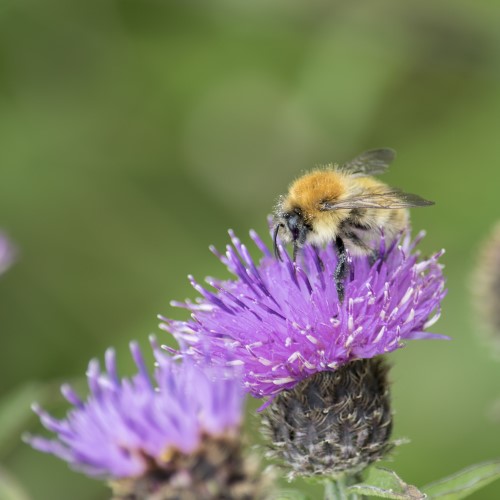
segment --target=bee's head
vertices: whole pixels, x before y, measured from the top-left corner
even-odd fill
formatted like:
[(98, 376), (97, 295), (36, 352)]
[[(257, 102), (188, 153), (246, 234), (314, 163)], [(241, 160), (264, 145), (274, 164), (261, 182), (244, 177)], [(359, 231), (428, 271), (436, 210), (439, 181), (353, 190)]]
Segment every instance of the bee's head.
[(333, 240), (341, 215), (333, 212), (324, 210), (325, 201), (332, 202), (339, 199), (345, 191), (345, 182), (344, 177), (332, 169), (325, 168), (312, 171), (304, 175), (292, 183), (287, 194), (279, 199), (275, 210), (274, 245), (276, 257), (280, 258), (279, 250), (277, 241), (278, 237), (285, 244), (292, 243), (294, 248), (294, 255), (306, 242), (311, 244), (320, 245)]
[(300, 207), (296, 207), (285, 211), (277, 212), (275, 216), (274, 241), (274, 251), (277, 258), (281, 260), (281, 257), (278, 245), (278, 236), (285, 243), (292, 243), (294, 251), (294, 261), (296, 256), (297, 250), (303, 246), (307, 239), (309, 232), (312, 231), (312, 226), (308, 223), (303, 211)]

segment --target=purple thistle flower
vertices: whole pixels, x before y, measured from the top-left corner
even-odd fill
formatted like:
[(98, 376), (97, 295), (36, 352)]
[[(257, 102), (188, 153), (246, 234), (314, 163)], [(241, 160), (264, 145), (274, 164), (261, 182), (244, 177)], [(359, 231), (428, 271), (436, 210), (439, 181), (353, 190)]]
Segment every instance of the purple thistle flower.
[(12, 264), (15, 259), (16, 252), (9, 239), (4, 233), (0, 231), (0, 274), (4, 273)]
[(212, 362), (225, 366), (244, 364), (243, 377), (245, 388), (256, 397), (270, 396), (294, 387), (297, 383), (318, 372), (333, 370), (353, 360), (374, 357), (402, 347), (405, 340), (415, 339), (448, 338), (424, 331), (439, 319), (441, 301), (445, 295), (442, 267), (438, 262), (443, 250), (428, 259), (421, 259), (415, 248), (423, 236), (423, 232), (412, 242), (408, 233), (386, 248), (383, 238), (377, 259), (373, 263), (368, 256), (350, 257), (349, 265), (350, 273), (345, 282), (345, 299), (339, 302), (333, 276), (337, 263), (337, 255), (333, 244), (321, 250), (306, 245), (296, 265), (282, 247), (283, 263), (276, 259), (254, 231), (249, 233), (264, 257), (256, 265), (244, 244), (230, 231), (233, 246), (228, 246), (224, 256), (211, 249), (237, 279), (226, 281), (206, 280), (213, 290), (207, 290), (190, 277), (193, 286), (201, 296), (195, 302), (177, 303), (171, 305), (187, 308), (192, 314), (192, 321), (176, 321), (161, 317), (163, 329), (171, 333), (180, 342), (182, 353), (201, 359), (209, 351)]
[(61, 389), (64, 396), (73, 407), (64, 420), (58, 420), (35, 405), (34, 410), (39, 416), (44, 427), (58, 436), (54, 440), (36, 436), (26, 436), (25, 441), (38, 450), (53, 454), (66, 461), (74, 468), (92, 476), (114, 479), (138, 477), (152, 469), (169, 470), (170, 462), (177, 456), (188, 456), (201, 448), (202, 438), (237, 434), (242, 418), (243, 390), (234, 371), (231, 379), (225, 378), (221, 369), (206, 366), (198, 367), (187, 359), (180, 365), (160, 351), (152, 338), (155, 357), (157, 362), (153, 380), (149, 376), (138, 345), (132, 342), (130, 347), (138, 372), (134, 377), (122, 379), (117, 374), (114, 350), (108, 349), (105, 358), (106, 372), (101, 372), (98, 361), (91, 360), (87, 374), (90, 396), (83, 402), (70, 386), (64, 385)]

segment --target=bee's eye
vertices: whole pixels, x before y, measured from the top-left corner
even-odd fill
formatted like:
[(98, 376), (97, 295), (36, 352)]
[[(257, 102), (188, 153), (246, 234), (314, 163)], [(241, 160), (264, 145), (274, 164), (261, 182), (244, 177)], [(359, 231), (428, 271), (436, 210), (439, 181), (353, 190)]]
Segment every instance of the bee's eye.
[(301, 216), (302, 216), (302, 210), (299, 208), (297, 207), (293, 209), (293, 211), (296, 215)]

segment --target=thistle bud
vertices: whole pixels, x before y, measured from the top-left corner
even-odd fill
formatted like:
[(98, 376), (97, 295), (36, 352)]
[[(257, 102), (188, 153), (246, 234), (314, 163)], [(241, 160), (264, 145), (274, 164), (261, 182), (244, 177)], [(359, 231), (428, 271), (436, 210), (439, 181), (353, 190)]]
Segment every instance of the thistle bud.
[(477, 263), (472, 278), (472, 284), (474, 303), (478, 318), (484, 329), (490, 336), (489, 340), (494, 346), (497, 354), (500, 354), (500, 222), (496, 224), (490, 235), (482, 245), (478, 253)]
[(290, 469), (288, 477), (315, 475), (338, 475), (343, 473), (355, 475), (372, 463), (383, 458), (393, 446), (389, 441), (392, 429), (389, 387), (387, 378), (388, 366), (381, 357), (353, 361), (334, 371), (319, 372), (299, 383), (291, 390), (283, 391), (275, 397), (264, 413), (264, 430), (272, 442), (271, 456), (282, 459)]

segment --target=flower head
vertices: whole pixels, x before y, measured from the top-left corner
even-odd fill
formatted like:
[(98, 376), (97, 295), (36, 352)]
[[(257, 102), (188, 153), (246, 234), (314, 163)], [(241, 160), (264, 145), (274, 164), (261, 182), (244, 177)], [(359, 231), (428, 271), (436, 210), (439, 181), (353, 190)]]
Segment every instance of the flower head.
[(4, 233), (0, 231), (0, 274), (6, 271), (12, 264), (15, 258), (15, 250), (12, 245), (10, 241)]
[(445, 294), (442, 266), (437, 262), (443, 251), (422, 260), (415, 248), (423, 235), (411, 241), (409, 233), (386, 248), (383, 239), (375, 262), (368, 256), (349, 258), (349, 271), (345, 284), (345, 299), (338, 301), (334, 275), (338, 256), (333, 245), (322, 249), (305, 246), (296, 265), (282, 248), (283, 263), (276, 259), (255, 232), (251, 232), (251, 237), (263, 255), (259, 263), (255, 263), (245, 245), (231, 232), (232, 246), (228, 246), (224, 256), (212, 249), (236, 278), (228, 281), (207, 280), (212, 290), (206, 289), (191, 278), (193, 286), (202, 296), (194, 303), (172, 303), (186, 308), (193, 314), (190, 322), (175, 321), (162, 317), (162, 328), (172, 333), (180, 343), (183, 354), (201, 358), (207, 350), (213, 362), (223, 365), (243, 364), (244, 384), (249, 392), (258, 397), (275, 395), (283, 390), (293, 388), (297, 383), (318, 372), (333, 370), (355, 359), (370, 358), (402, 347), (404, 340), (445, 337), (425, 332), (439, 318), (441, 301)]
[(161, 487), (178, 493), (183, 487), (199, 493), (201, 498), (213, 498), (202, 489), (210, 487), (212, 491), (227, 492), (227, 488), (237, 486), (246, 477), (240, 450), (239, 430), (242, 417), (243, 392), (237, 374), (233, 372), (231, 378), (223, 377), (222, 369), (195, 366), (189, 359), (180, 364), (154, 347), (157, 366), (152, 380), (149, 375), (137, 344), (131, 343), (131, 350), (138, 372), (133, 378), (120, 379), (117, 374), (114, 350), (108, 350), (105, 357), (106, 371), (102, 373), (96, 360), (91, 361), (87, 375), (90, 394), (85, 402), (68, 386), (62, 386), (62, 393), (73, 407), (64, 420), (57, 420), (38, 407), (34, 408), (45, 428), (57, 435), (54, 440), (36, 436), (27, 436), (26, 441), (38, 450), (53, 454), (66, 461), (73, 467), (90, 475), (113, 480), (128, 479), (117, 488), (127, 499), (131, 487), (139, 498), (147, 498), (148, 493)]

